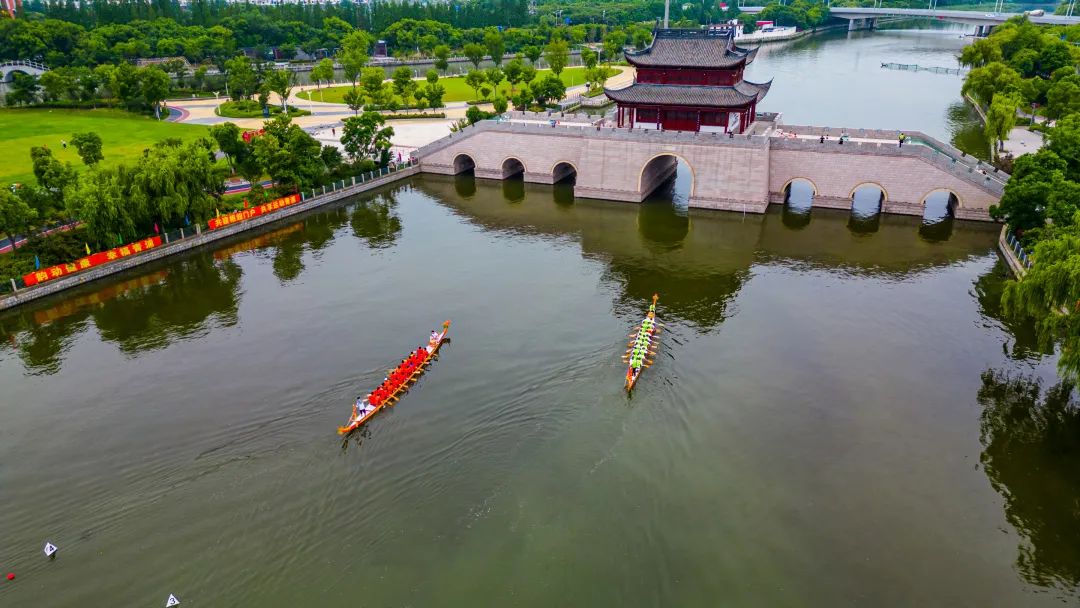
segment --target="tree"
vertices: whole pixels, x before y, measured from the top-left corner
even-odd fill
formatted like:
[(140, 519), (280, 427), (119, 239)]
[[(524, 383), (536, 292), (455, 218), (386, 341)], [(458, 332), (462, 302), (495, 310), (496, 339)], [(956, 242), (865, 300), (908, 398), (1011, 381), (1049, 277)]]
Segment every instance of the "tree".
[(995, 143), (995, 150), (1000, 149), (1014, 126), (1017, 118), (1016, 113), (1021, 101), (1018, 94), (999, 94), (994, 95), (990, 106), (986, 113), (985, 133), (990, 140)]
[(324, 80), (328, 83), (334, 79), (334, 68), (333, 61), (328, 58), (322, 58), (313, 68), (310, 74), (310, 78), (315, 81), (320, 92), (320, 100), (321, 98), (321, 84)]
[(569, 48), (566, 42), (561, 40), (554, 40), (545, 48), (544, 58), (553, 72), (556, 76), (560, 75), (563, 70), (569, 62)]
[(989, 105), (996, 94), (1000, 92), (1019, 91), (1022, 79), (1018, 72), (1005, 64), (998, 62), (993, 62), (981, 67), (972, 69), (965, 79), (962, 92), (973, 96), (981, 103)]
[(592, 69), (596, 67), (598, 60), (597, 53), (589, 48), (584, 48), (581, 52), (581, 58), (583, 63), (587, 69)]
[(434, 46), (433, 53), (435, 58), (434, 65), (435, 68), (445, 73), (449, 66), (448, 60), (452, 51), (449, 46), (444, 44)]
[(385, 84), (385, 73), (382, 68), (376, 67), (363, 68), (361, 76), (361, 84), (371, 103), (377, 106), (385, 106), (389, 101), (389, 93)]
[(1070, 52), (1070, 46), (1062, 40), (1054, 40), (1043, 47), (1039, 54), (1038, 63), (1040, 72), (1044, 74), (1050, 74), (1061, 68), (1071, 68), (1075, 62)]
[(479, 90), (481, 86), (483, 86), (486, 81), (486, 77), (482, 71), (478, 70), (470, 70), (465, 78), (465, 83), (474, 90), (474, 99), (479, 97)]
[(225, 156), (231, 168), (235, 169), (234, 163), (239, 161), (242, 157), (247, 144), (241, 139), (242, 133), (240, 129), (236, 124), (230, 122), (226, 122), (221, 124), (210, 126), (210, 134), (216, 142), (218, 147)]
[(288, 115), (280, 114), (265, 123), (264, 134), (254, 139), (255, 157), (277, 184), (279, 191), (286, 192), (291, 190), (313, 186), (323, 180), (324, 168), (321, 158), (321, 144), (297, 125), (292, 123)]
[(37, 212), (7, 188), (1, 188), (0, 193), (0, 233), (4, 233), (11, 238), (13, 248), (17, 246), (15, 237), (20, 233), (26, 232), (37, 217)]
[(501, 66), (505, 50), (505, 42), (503, 36), (497, 32), (489, 32), (484, 35), (483, 42), (489, 56), (496, 66)]
[(538, 73), (537, 69), (531, 65), (523, 66), (521, 81), (526, 84), (528, 84), (534, 81)]
[(549, 74), (531, 85), (534, 100), (540, 105), (545, 106), (551, 102), (561, 99), (565, 96), (565, 85), (557, 75)]
[(620, 30), (613, 30), (604, 37), (603, 44), (605, 59), (609, 64), (617, 58), (626, 44), (626, 33)]
[(359, 90), (355, 88), (348, 90), (344, 95), (344, 101), (349, 108), (354, 111), (354, 115), (358, 113), (359, 109), (363, 107), (364, 103), (364, 94)]
[(1067, 168), (1065, 173), (1067, 178), (1072, 181), (1080, 181), (1080, 114), (1071, 114), (1058, 121), (1055, 126), (1046, 133), (1046, 146), (1066, 162)]
[(991, 215), (996, 219), (1005, 220), (1012, 229), (1022, 234), (1027, 230), (1044, 227), (1049, 213), (1053, 209), (1054, 213), (1071, 224), (1071, 214), (1066, 210), (1060, 210), (1061, 196), (1068, 197), (1068, 189), (1065, 185), (1064, 175), (1068, 164), (1052, 150), (1044, 148), (1035, 153), (1022, 155), (1015, 161), (1012, 175), (1006, 186), (1000, 202), (990, 208)]
[(278, 95), (281, 102), (282, 112), (288, 112), (287, 101), (292, 89), (295, 84), (295, 78), (294, 73), (290, 70), (275, 70), (266, 78), (266, 84), (271, 91)]
[(504, 72), (497, 67), (492, 67), (484, 71), (487, 82), (491, 85), (492, 90), (497, 91), (499, 84), (504, 81), (505, 76)]
[(514, 94), (516, 85), (521, 82), (524, 68), (524, 63), (519, 59), (516, 58), (508, 62), (504, 70), (504, 76), (509, 83), (511, 96)]
[(360, 30), (356, 30), (351, 32), (341, 40), (342, 50), (338, 55), (338, 59), (342, 66), (346, 78), (350, 80), (354, 88), (362, 71), (369, 61), (367, 51), (370, 46), (372, 38), (365, 32)]
[(31, 147), (30, 154), (35, 178), (45, 195), (37, 206), (40, 214), (52, 208), (60, 209), (64, 207), (65, 197), (65, 191), (78, 180), (76, 173), (69, 163), (59, 161), (53, 157), (51, 150), (44, 147)]
[(511, 100), (515, 108), (519, 110), (526, 110), (533, 101), (533, 94), (529, 86), (522, 86), (512, 98)]
[(1052, 82), (1046, 94), (1047, 101), (1046, 110), (1046, 116), (1050, 119), (1058, 119), (1070, 114), (1080, 112), (1080, 76), (1074, 74)]
[(153, 108), (153, 116), (161, 121), (161, 104), (166, 97), (173, 84), (168, 75), (157, 66), (151, 66), (140, 71), (139, 76), (139, 82), (140, 86), (143, 91), (143, 97), (148, 105)]
[(964, 47), (962, 51), (959, 60), (961, 64), (970, 67), (981, 67), (993, 62), (1000, 62), (1003, 58), (1000, 47), (997, 43), (987, 38), (981, 38)]
[(86, 166), (92, 166), (104, 159), (102, 151), (102, 140), (96, 132), (74, 133), (70, 141), (77, 150), (80, 157)]
[(530, 60), (530, 65), (534, 67), (542, 55), (542, 51), (540, 47), (533, 45), (529, 45), (522, 48), (521, 51), (522, 55)]
[(395, 94), (399, 96), (404, 104), (408, 107), (410, 98), (415, 88), (415, 84), (413, 81), (413, 74), (410, 68), (403, 66), (396, 69), (392, 75), (392, 83)]
[(478, 69), (484, 57), (486, 49), (479, 44), (473, 43), (468, 43), (463, 48), (463, 53), (474, 66), (474, 68)]
[(494, 111), (498, 114), (502, 114), (506, 112), (508, 108), (508, 102), (506, 98), (502, 96), (497, 96), (493, 101), (493, 107)]
[(127, 199), (126, 184), (118, 168), (97, 166), (84, 172), (68, 196), (68, 210), (82, 222), (87, 232), (88, 239), (99, 245), (116, 243), (118, 234), (135, 235), (135, 220), (132, 207)]
[(253, 68), (250, 61), (246, 56), (240, 55), (226, 62), (227, 85), (234, 100), (249, 99), (257, 91), (259, 83), (258, 77)]
[(342, 143), (346, 151), (354, 162), (364, 159), (373, 159), (382, 165), (387, 162), (391, 145), (390, 141), (394, 134), (393, 127), (384, 127), (385, 119), (382, 115), (376, 112), (364, 112), (361, 116), (345, 118), (342, 139)]

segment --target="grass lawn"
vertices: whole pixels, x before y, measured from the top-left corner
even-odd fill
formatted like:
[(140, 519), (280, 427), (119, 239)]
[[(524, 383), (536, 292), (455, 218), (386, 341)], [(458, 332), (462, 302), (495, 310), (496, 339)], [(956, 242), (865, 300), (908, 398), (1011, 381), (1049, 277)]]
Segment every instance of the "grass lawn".
[(46, 145), (60, 161), (70, 161), (77, 169), (84, 167), (74, 147), (69, 144), (67, 149), (62, 149), (61, 140), (70, 142), (72, 134), (77, 132), (94, 131), (102, 138), (105, 164), (134, 160), (144, 149), (156, 142), (169, 137), (193, 139), (207, 133), (207, 127), (156, 121), (152, 118), (113, 109), (85, 110), (63, 109), (0, 109), (0, 147), (3, 151), (4, 162), (0, 164), (0, 184), (6, 185), (12, 182), (34, 183), (30, 153), (30, 147)]
[[(472, 88), (467, 85), (463, 77), (447, 77), (439, 79), (439, 83), (447, 90), (443, 98), (443, 102), (456, 102), (473, 100), (477, 98)], [(344, 103), (344, 95), (352, 87), (348, 85), (321, 89), (321, 95), (319, 90), (304, 91), (298, 95), (303, 98), (330, 103)], [(568, 67), (561, 73), (560, 78), (567, 87), (585, 84), (584, 77), (585, 67)], [(498, 91), (508, 94), (510, 87), (509, 83), (505, 80), (498, 86)], [(538, 70), (536, 78), (541, 79), (551, 72), (548, 70)], [(421, 87), (426, 86), (426, 82), (419, 82)], [(493, 98), (496, 93), (492, 93)]]

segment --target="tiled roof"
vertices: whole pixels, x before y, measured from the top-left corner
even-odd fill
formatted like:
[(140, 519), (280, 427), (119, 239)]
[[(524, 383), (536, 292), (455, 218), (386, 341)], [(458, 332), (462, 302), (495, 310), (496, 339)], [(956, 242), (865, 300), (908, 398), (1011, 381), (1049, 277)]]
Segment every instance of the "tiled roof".
[(771, 82), (759, 84), (743, 81), (733, 86), (713, 86), (654, 84), (637, 83), (625, 88), (613, 90), (604, 88), (606, 95), (618, 103), (641, 105), (664, 105), (706, 107), (740, 107), (763, 98), (771, 86)]
[(702, 68), (732, 68), (744, 63), (751, 63), (756, 55), (757, 49), (744, 49), (734, 45), (732, 31), (658, 29), (654, 33), (654, 37), (650, 46), (640, 51), (628, 51), (624, 54), (629, 63), (638, 66), (693, 67)]

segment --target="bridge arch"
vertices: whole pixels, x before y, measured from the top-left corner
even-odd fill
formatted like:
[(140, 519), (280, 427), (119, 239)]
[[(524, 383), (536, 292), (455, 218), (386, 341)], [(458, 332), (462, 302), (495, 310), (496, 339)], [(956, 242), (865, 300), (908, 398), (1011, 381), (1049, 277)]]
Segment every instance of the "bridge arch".
[(466, 153), (459, 153), (454, 157), (453, 164), (453, 171), (455, 175), (475, 170), (476, 164), (472, 156)]
[(9, 83), (13, 81), (15, 73), (20, 73), (32, 76), (39, 76), (48, 71), (48, 67), (38, 62), (21, 60), (23, 61), (12, 61), (0, 62), (0, 82)]
[(576, 180), (579, 173), (575, 163), (568, 161), (558, 161), (551, 167), (550, 171), (553, 183), (557, 183), (572, 177)]
[(786, 207), (790, 207), (795, 210), (804, 212), (809, 210), (813, 205), (814, 200), (818, 193), (818, 188), (816, 184), (812, 179), (804, 177), (793, 177), (787, 181), (781, 189), (784, 198), (783, 203)]
[(888, 192), (884, 186), (878, 182), (874, 181), (863, 181), (854, 186), (849, 193), (848, 198), (853, 199), (857, 191), (865, 186), (875, 186), (881, 191), (881, 203), (884, 204), (889, 200)]
[(805, 177), (793, 177), (785, 183), (781, 189), (781, 192), (787, 192), (788, 189), (794, 182), (801, 181), (809, 183), (812, 189), (812, 194), (816, 196), (819, 191), (817, 186), (815, 182), (811, 178)]
[(511, 177), (521, 175), (523, 176), (527, 171), (526, 167), (523, 161), (518, 158), (513, 156), (509, 156), (501, 163), (502, 177), (504, 180)]
[(675, 152), (665, 151), (654, 155), (645, 162), (639, 172), (638, 185), (638, 192), (643, 199), (653, 192), (660, 185), (675, 173), (679, 161), (683, 163), (690, 169), (691, 179), (689, 194), (689, 198), (694, 198), (697, 182), (695, 169), (691, 163), (683, 156)]
[(956, 207), (963, 207), (963, 200), (959, 194), (953, 189), (946, 187), (938, 187), (927, 191), (921, 198), (919, 203), (925, 206), (929, 198), (936, 193), (943, 192), (949, 193), (954, 200), (955, 198), (955, 203)]

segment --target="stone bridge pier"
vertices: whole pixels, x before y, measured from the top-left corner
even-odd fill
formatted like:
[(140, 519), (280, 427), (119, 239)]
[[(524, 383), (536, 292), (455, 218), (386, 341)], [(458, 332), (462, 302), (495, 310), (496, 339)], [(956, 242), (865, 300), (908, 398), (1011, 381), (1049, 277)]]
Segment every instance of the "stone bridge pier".
[(555, 126), (537, 123), (484, 121), (422, 148), (417, 153), (422, 172), (453, 175), (471, 171), (478, 178), (505, 180), (519, 177), (527, 182), (549, 184), (573, 178), (575, 197), (640, 202), (674, 174), (682, 162), (691, 175), (688, 206), (763, 214), (770, 203), (783, 204), (794, 181), (808, 181), (813, 192), (812, 206), (851, 209), (856, 190), (871, 184), (881, 190), (880, 212), (923, 216), (928, 196), (938, 192), (950, 193), (950, 210), (956, 218), (990, 221), (988, 209), (999, 201), (1007, 177), (922, 133), (908, 132), (908, 143), (900, 147), (888, 141), (896, 131), (850, 130), (854, 139), (840, 145), (835, 137), (821, 143), (822, 127), (783, 126), (784, 137), (773, 136), (769, 127), (756, 134), (727, 134), (649, 131), (581, 126)]

